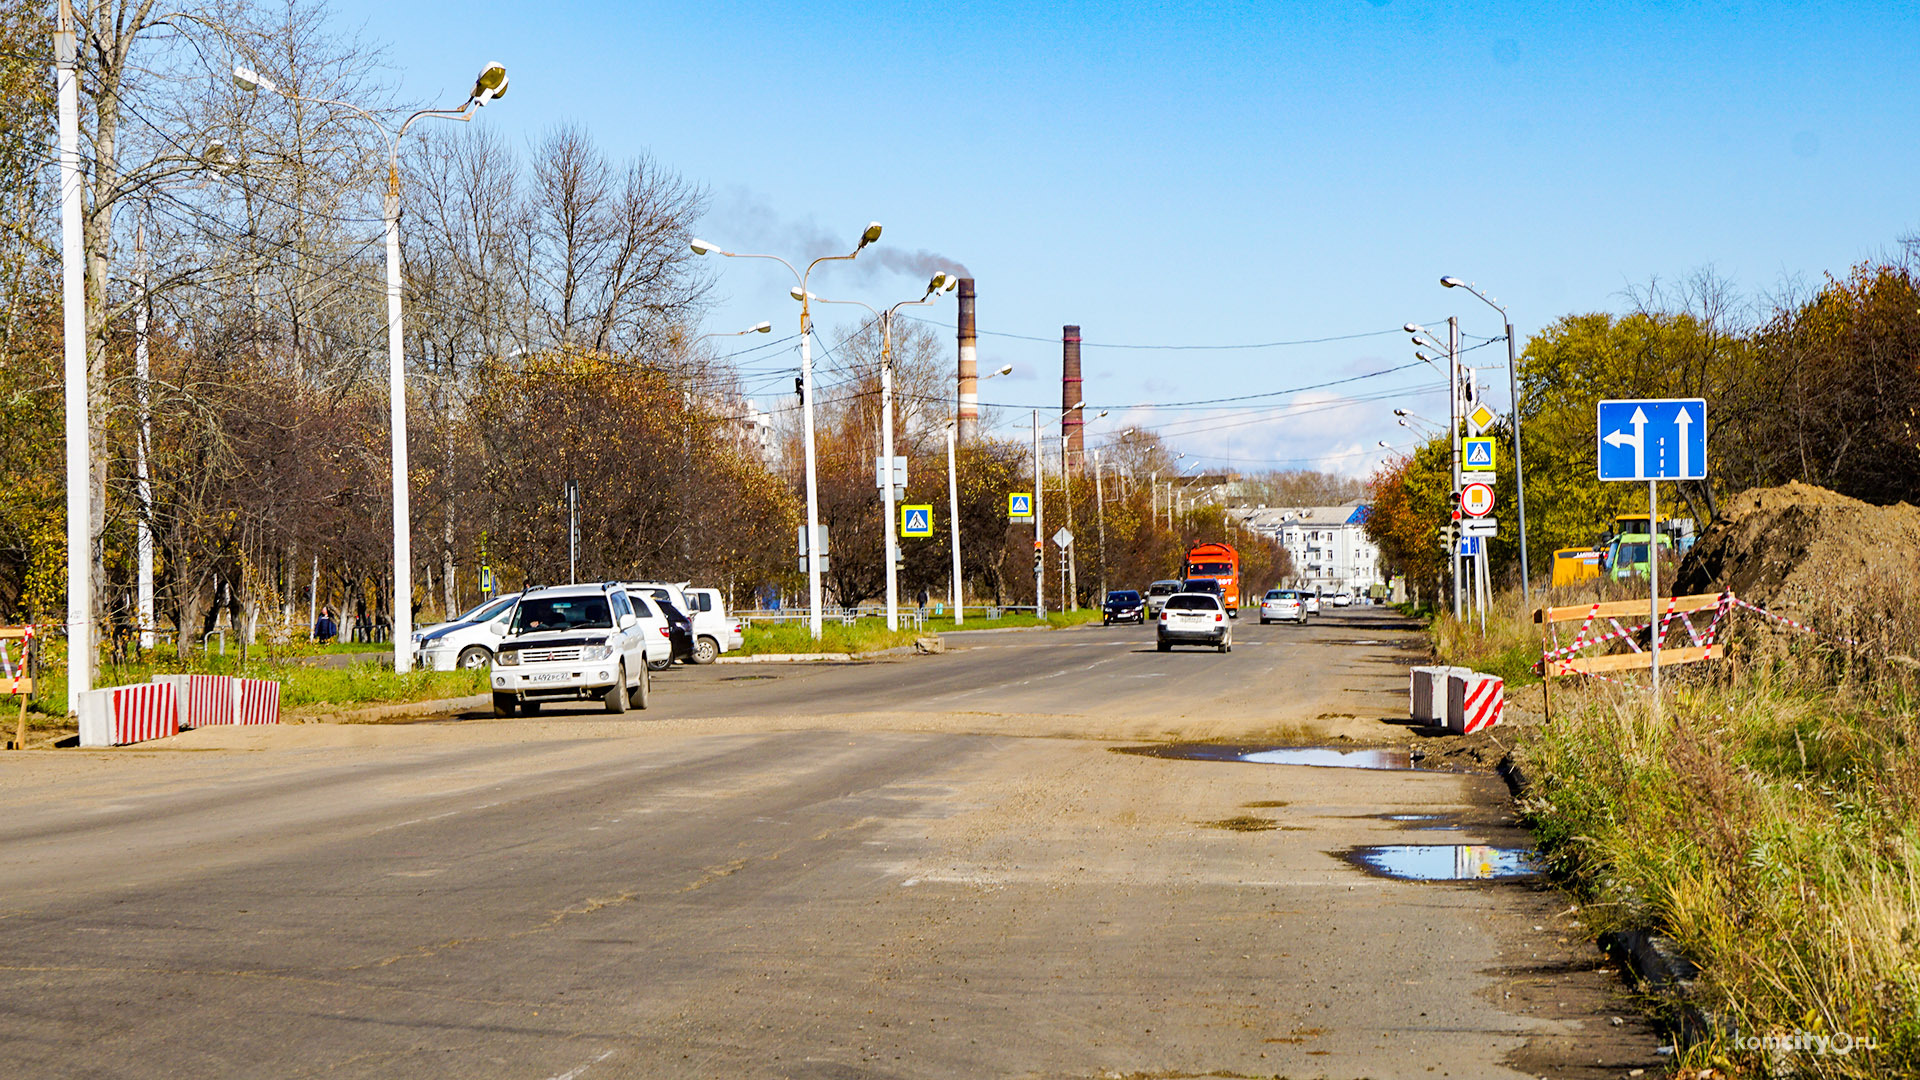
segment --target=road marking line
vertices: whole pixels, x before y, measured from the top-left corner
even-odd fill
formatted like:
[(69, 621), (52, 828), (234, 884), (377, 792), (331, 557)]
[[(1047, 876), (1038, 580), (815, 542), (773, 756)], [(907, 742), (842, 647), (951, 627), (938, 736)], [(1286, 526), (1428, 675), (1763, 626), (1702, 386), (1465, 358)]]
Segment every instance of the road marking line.
[(593, 1065), (605, 1060), (615, 1052), (610, 1049), (592, 1060), (564, 1073), (548, 1078), (548, 1080), (575, 1080), (583, 1074)]

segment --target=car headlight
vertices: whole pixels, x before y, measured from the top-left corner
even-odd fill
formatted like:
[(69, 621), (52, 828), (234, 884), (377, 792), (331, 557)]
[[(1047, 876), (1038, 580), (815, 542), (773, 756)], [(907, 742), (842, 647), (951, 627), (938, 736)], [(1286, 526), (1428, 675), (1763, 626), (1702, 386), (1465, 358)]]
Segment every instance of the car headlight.
[(509, 650), (503, 649), (495, 654), (493, 664), (500, 666), (518, 666), (522, 660), (517, 650)]
[(588, 646), (582, 648), (581, 659), (585, 661), (596, 661), (610, 658), (614, 652), (614, 646), (610, 643)]

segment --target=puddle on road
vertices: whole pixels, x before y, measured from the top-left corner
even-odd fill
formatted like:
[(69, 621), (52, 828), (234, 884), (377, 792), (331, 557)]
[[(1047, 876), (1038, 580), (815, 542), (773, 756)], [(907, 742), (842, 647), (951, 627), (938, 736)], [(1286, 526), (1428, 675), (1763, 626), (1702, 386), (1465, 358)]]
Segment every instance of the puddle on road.
[(1426, 821), (1434, 821), (1441, 820), (1441, 815), (1433, 814), (1422, 814), (1398, 813), (1382, 815), (1384, 820), (1403, 822)]
[(1163, 758), (1203, 761), (1235, 761), (1248, 763), (1387, 770), (1411, 770), (1416, 768), (1409, 750), (1374, 747), (1345, 748), (1322, 746), (1292, 747), (1272, 747), (1208, 744), (1170, 744), (1155, 746), (1115, 748), (1116, 752)]
[(1411, 881), (1460, 881), (1532, 876), (1540, 873), (1540, 867), (1526, 850), (1482, 845), (1382, 845), (1356, 848), (1347, 853), (1347, 859), (1362, 869), (1379, 876)]

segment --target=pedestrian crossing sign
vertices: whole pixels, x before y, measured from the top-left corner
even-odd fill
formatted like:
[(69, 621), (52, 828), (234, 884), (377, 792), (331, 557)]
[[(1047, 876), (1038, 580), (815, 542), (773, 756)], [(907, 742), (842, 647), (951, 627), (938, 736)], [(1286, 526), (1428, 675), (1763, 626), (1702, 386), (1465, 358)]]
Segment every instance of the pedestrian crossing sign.
[(932, 505), (906, 505), (901, 508), (901, 536), (906, 537), (928, 538), (932, 536)]
[(1031, 520), (1034, 515), (1032, 493), (1024, 492), (1011, 492), (1008, 496), (1008, 514), (1010, 519), (1017, 520)]
[(495, 589), (493, 574), (490, 566), (482, 565), (479, 569), (479, 577), (480, 589), (483, 595), (491, 596)]
[(1462, 471), (1472, 471), (1489, 472), (1495, 471), (1495, 439), (1490, 437), (1470, 437), (1462, 440), (1462, 448), (1461, 465)]

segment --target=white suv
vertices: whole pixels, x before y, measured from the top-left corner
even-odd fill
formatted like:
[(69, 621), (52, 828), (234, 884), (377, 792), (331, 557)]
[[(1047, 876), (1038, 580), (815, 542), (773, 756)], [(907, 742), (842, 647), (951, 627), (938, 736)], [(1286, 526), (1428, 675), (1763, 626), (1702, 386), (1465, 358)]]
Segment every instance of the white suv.
[(692, 609), (688, 613), (692, 619), (695, 639), (693, 662), (697, 664), (712, 664), (723, 653), (740, 649), (744, 641), (741, 624), (727, 615), (724, 596), (717, 588), (685, 588), (684, 593)]
[(624, 588), (614, 583), (528, 589), (519, 599), (496, 647), (491, 673), (494, 708), (497, 716), (512, 716), (517, 709), (533, 715), (546, 702), (600, 699), (609, 713), (624, 713), (629, 706), (646, 709), (649, 695), (645, 629)]

